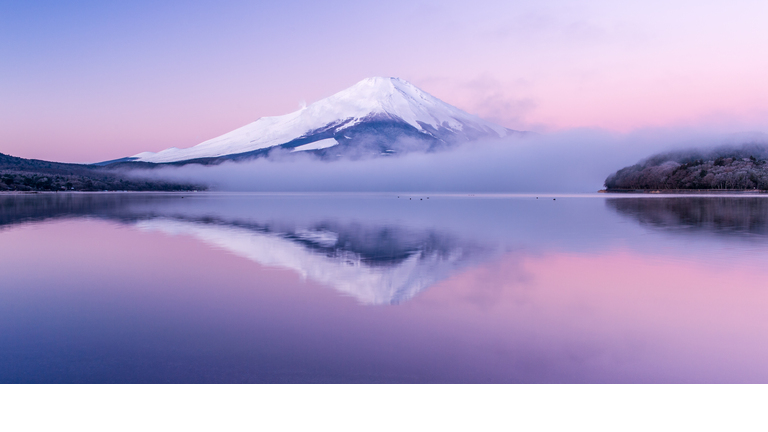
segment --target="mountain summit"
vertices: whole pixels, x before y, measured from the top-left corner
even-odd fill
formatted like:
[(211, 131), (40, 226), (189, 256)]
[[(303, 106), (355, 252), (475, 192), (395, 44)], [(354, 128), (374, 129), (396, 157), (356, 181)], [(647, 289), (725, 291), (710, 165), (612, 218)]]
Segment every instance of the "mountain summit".
[(351, 87), (287, 115), (261, 118), (245, 126), (187, 149), (170, 148), (157, 153), (145, 152), (123, 160), (158, 163), (197, 162), (209, 162), (220, 159), (241, 159), (264, 156), (278, 149), (287, 152), (311, 152), (325, 158), (385, 155), (415, 151), (435, 151), (457, 143), (481, 139), (496, 139), (520, 132), (502, 127), (465, 112), (438, 99), (408, 82), (398, 78), (373, 77), (365, 79)]

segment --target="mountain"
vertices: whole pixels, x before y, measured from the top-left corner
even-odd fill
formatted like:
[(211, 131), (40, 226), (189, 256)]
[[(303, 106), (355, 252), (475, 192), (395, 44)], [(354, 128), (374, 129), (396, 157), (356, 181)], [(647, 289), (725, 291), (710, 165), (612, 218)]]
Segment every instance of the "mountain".
[(26, 159), (7, 155), (0, 153), (0, 191), (16, 191), (20, 192), (41, 191), (102, 191), (106, 190), (155, 191), (176, 191), (205, 190), (206, 186), (164, 181), (143, 179), (132, 176), (118, 164), (105, 167), (100, 166), (54, 162), (32, 159)]
[(203, 163), (226, 159), (241, 159), (265, 156), (276, 150), (287, 153), (308, 152), (324, 158), (387, 155), (415, 151), (435, 151), (458, 143), (481, 139), (496, 139), (515, 134), (523, 133), (502, 127), (465, 112), (442, 101), (399, 78), (366, 78), (349, 88), (287, 115), (261, 118), (243, 127), (189, 148), (170, 148), (157, 153), (146, 152), (112, 162), (132, 161), (158, 163), (199, 162)]

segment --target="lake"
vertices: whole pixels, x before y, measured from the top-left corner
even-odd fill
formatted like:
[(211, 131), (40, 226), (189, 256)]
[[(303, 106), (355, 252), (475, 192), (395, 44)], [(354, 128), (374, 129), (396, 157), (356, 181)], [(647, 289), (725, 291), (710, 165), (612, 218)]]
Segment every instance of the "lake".
[(557, 195), (121, 193), (0, 194), (0, 383), (766, 383), (768, 377), (768, 196)]

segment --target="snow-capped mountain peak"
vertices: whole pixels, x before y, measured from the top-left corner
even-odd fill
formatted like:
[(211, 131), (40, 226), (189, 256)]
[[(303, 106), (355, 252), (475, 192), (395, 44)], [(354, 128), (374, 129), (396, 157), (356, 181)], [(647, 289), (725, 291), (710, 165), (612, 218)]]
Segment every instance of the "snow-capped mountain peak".
[[(427, 150), (438, 144), (480, 138), (499, 138), (514, 132), (467, 113), (442, 101), (400, 78), (373, 77), (364, 79), (351, 87), (286, 115), (261, 118), (243, 127), (186, 149), (170, 148), (157, 153), (146, 152), (135, 155), (130, 160), (160, 163), (174, 162), (206, 158), (230, 157), (234, 155), (257, 156), (272, 148), (281, 147), (294, 151), (328, 152), (332, 148), (334, 153), (359, 149), (363, 144), (369, 152)], [(405, 138), (410, 144), (396, 145)]]

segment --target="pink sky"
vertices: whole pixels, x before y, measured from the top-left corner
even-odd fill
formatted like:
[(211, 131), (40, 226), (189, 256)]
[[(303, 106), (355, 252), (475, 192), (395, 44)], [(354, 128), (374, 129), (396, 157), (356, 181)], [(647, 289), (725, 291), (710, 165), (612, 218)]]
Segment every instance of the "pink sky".
[(93, 162), (176, 146), (189, 147), (265, 116), (285, 114), (297, 109), (301, 100), (310, 103), (337, 92), (368, 76), (399, 76), (447, 102), (508, 127), (543, 132), (578, 127), (601, 128), (624, 132), (645, 128), (716, 126), (729, 132), (768, 131), (768, 58), (766, 54), (768, 3), (757, 1), (703, 2), (665, 2), (549, 1), (410, 2), (318, 4), (298, 1), (271, 5), (233, 2), (210, 4), (200, 2), (168, 3), (163, 6), (138, 1), (126, 6), (91, 4), (71, 6), (40, 2), (8, 7), (0, 21), (0, 153), (71, 162)]

